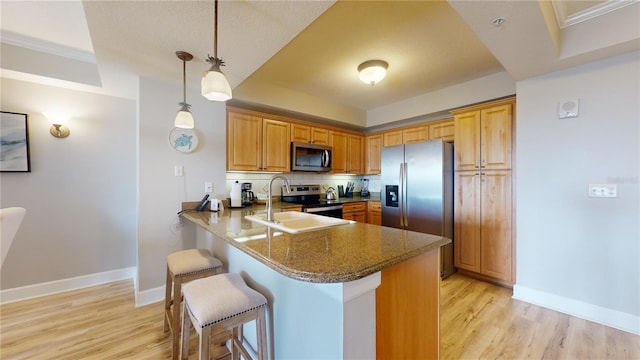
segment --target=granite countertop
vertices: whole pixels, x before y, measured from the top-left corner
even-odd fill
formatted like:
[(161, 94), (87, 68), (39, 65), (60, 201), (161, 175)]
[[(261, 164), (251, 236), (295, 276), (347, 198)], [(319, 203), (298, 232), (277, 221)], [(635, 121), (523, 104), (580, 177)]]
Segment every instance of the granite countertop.
[(241, 209), (228, 209), (218, 212), (206, 212), (185, 211), (180, 216), (201, 227), (271, 268), (288, 277), (312, 283), (331, 283), (352, 281), (369, 275), (418, 255), (438, 248), (451, 242), (448, 238), (375, 225), (353, 222), (320, 230), (294, 234), (287, 233), (246, 220), (244, 216), (265, 213), (265, 208), (262, 204)]

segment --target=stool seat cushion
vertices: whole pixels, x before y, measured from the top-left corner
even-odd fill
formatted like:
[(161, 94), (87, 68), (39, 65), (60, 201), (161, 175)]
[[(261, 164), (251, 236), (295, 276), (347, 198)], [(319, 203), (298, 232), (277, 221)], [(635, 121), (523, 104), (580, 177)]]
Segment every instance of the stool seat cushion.
[(267, 300), (263, 295), (247, 286), (241, 276), (236, 273), (226, 273), (192, 281), (184, 285), (183, 292), (186, 306), (192, 319), (201, 329), (227, 319), (258, 308), (267, 305)]
[(222, 266), (222, 262), (218, 259), (212, 256), (209, 250), (205, 249), (190, 249), (186, 250), (178, 251), (167, 256), (167, 265), (169, 269), (174, 275), (178, 277), (220, 267)]

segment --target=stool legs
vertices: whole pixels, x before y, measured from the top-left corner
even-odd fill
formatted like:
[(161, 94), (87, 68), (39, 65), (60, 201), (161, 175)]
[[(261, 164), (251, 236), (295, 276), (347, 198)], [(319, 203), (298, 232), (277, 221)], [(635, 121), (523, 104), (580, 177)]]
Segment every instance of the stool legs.
[(258, 308), (258, 316), (256, 320), (257, 333), (257, 337), (258, 355), (259, 360), (268, 360), (267, 349), (268, 348), (267, 341), (267, 337), (266, 312), (267, 306)]
[(182, 330), (181, 354), (180, 359), (184, 360), (188, 360), (189, 347), (190, 329), (190, 324), (191, 322), (188, 313), (187, 307), (185, 304), (183, 313)]
[(164, 332), (170, 331), (169, 330), (169, 322), (166, 313), (171, 306), (172, 301), (171, 294), (171, 288), (172, 280), (171, 273), (168, 267), (167, 268), (166, 274), (165, 299), (165, 305), (164, 309), (165, 313), (164, 320)]
[(181, 293), (181, 278), (173, 276), (173, 275), (167, 267), (167, 278), (165, 300), (165, 311), (164, 332), (171, 330), (172, 342), (172, 359), (177, 359), (179, 355), (180, 329), (180, 315)]
[[(208, 360), (209, 356), (212, 331), (223, 331), (225, 326), (231, 324), (232, 328), (231, 347), (231, 360), (241, 359), (240, 354), (246, 359), (252, 359), (243, 344), (242, 329), (243, 323), (233, 323), (233, 318), (220, 323), (219, 326), (206, 326), (201, 329), (199, 340), (199, 360)], [(256, 322), (258, 360), (268, 360), (267, 349), (266, 316), (266, 306), (263, 306), (244, 314), (239, 321), (250, 321), (253, 316)], [(188, 360), (189, 354), (189, 341), (191, 320), (189, 316), (187, 305), (185, 303), (183, 312), (181, 354), (180, 359), (184, 360)]]

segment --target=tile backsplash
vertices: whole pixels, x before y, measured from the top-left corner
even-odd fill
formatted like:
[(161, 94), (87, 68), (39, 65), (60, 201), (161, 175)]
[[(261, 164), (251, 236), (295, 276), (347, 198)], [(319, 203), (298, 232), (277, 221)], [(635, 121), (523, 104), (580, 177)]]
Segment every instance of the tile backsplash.
[[(334, 187), (337, 191), (337, 185), (342, 185), (346, 187), (347, 183), (351, 181), (355, 183), (355, 192), (361, 191), (361, 179), (369, 179), (369, 192), (374, 193), (380, 191), (380, 175), (353, 175), (339, 174), (341, 175), (330, 174), (298, 173), (282, 174), (288, 179), (291, 185), (307, 185), (316, 184), (320, 185), (323, 191), (330, 187)], [(226, 172), (226, 193), (228, 197), (231, 189), (231, 184), (237, 181), (241, 183), (246, 182), (252, 183), (252, 189), (255, 194), (268, 194), (268, 182), (274, 174), (265, 173), (241, 172)], [(273, 182), (272, 195), (281, 195), (281, 187), (284, 183), (279, 179)]]

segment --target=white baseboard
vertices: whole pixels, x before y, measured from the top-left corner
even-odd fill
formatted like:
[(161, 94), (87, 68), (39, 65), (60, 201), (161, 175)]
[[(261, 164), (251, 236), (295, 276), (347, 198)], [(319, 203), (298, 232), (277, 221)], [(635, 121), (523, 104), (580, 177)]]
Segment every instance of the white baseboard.
[(5, 304), (63, 292), (102, 284), (110, 282), (128, 279), (135, 279), (136, 273), (136, 267), (130, 267), (121, 269), (64, 279), (21, 287), (2, 290), (0, 292), (0, 304)]
[(151, 289), (142, 291), (136, 291), (135, 298), (135, 306), (138, 307), (144, 306), (153, 303), (164, 300), (165, 294), (165, 286), (155, 288)]
[(601, 324), (634, 334), (640, 335), (640, 317), (630, 314), (606, 308), (569, 298), (552, 294), (537, 290), (521, 286), (516, 284), (513, 289), (513, 298), (557, 311)]

